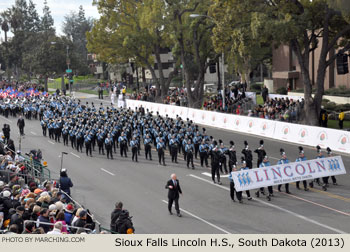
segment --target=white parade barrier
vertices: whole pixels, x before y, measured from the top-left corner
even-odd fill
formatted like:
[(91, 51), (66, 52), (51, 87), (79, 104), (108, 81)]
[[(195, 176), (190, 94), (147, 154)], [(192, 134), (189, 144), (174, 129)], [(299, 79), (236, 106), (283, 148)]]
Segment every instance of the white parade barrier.
[(331, 157), (299, 162), (295, 162), (286, 164), (243, 170), (232, 172), (232, 177), (234, 181), (236, 191), (242, 191), (254, 189), (299, 181), (306, 180), (312, 180), (318, 178), (346, 174), (346, 170), (341, 157), (336, 155), (335, 157)]
[(255, 135), (261, 136), (277, 140), (285, 141), (315, 147), (319, 145), (323, 148), (330, 147), (332, 150), (346, 153), (350, 153), (350, 132), (339, 130), (289, 123), (252, 117), (236, 115), (183, 107), (172, 105), (168, 105), (148, 102), (126, 99), (126, 107), (133, 109), (138, 108), (142, 105), (146, 110), (152, 111), (155, 116), (157, 111), (162, 117), (167, 115), (171, 118), (175, 118), (179, 115), (184, 121), (188, 118), (195, 123), (207, 126)]
[(298, 100), (300, 101), (305, 98), (304, 97), (303, 95), (298, 96), (294, 95), (287, 95), (273, 94), (269, 94), (269, 98), (272, 99), (278, 98), (282, 98), (287, 99), (285, 98), (292, 99), (294, 100), (292, 101), (296, 101)]

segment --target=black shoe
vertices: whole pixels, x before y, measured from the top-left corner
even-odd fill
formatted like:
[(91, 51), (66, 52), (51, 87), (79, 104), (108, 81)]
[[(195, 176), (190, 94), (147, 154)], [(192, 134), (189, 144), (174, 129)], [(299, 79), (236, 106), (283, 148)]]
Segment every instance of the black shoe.
[(300, 187), (298, 186), (295, 187), (299, 190), (300, 190)]
[(327, 189), (326, 185), (323, 185), (322, 188), (324, 191), (327, 191)]
[(174, 214), (170, 211), (169, 214), (172, 215)]
[(290, 191), (286, 191), (287, 194), (291, 194), (291, 192)]
[(267, 200), (270, 201), (271, 201), (271, 197), (269, 196), (267, 196)]
[(233, 199), (232, 200), (233, 202), (237, 202)]
[(281, 192), (282, 192), (280, 187), (279, 189), (278, 187), (278, 191)]
[(218, 185), (222, 185), (222, 184), (219, 180)]
[(313, 188), (313, 183), (309, 183), (310, 188)]
[(248, 197), (248, 200), (252, 200), (252, 197)]
[(149, 160), (152, 161), (152, 159)]
[(338, 185), (335, 181), (333, 184), (334, 185)]
[(182, 217), (182, 216), (179, 212), (177, 215), (178, 217)]
[(193, 171), (195, 168), (193, 165), (192, 167)]
[(165, 162), (163, 165), (164, 166), (166, 166)]
[(255, 192), (256, 197), (258, 197), (259, 199), (260, 193), (259, 192)]
[(304, 188), (304, 191), (309, 191), (309, 188)]
[(238, 200), (240, 201), (238, 202), (242, 204), (243, 202), (243, 200)]

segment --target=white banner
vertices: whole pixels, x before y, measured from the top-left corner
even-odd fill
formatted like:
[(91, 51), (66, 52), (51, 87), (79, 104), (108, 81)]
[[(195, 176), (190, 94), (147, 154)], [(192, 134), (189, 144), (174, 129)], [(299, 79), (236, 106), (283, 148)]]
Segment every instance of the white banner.
[(232, 172), (232, 177), (234, 181), (236, 191), (242, 191), (254, 189), (299, 181), (308, 180), (312, 180), (316, 178), (346, 174), (346, 170), (342, 160), (341, 156), (334, 156), (336, 157), (331, 157), (291, 163), (280, 165), (275, 165), (266, 167), (243, 170), (235, 172)]

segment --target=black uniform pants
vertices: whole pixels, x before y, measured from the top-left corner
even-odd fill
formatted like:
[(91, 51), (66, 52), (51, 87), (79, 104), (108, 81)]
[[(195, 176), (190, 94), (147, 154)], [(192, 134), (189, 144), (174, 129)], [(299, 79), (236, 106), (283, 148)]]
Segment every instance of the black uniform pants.
[(222, 156), (220, 159), (220, 170), (222, 174), (223, 172), (223, 168), (221, 167), (225, 167), (224, 168), (225, 173), (229, 172), (227, 171), (226, 156)]
[[(326, 186), (329, 182), (329, 176), (327, 177), (323, 177), (322, 179), (325, 185), (326, 183)], [(335, 183), (336, 183), (336, 179), (335, 176), (331, 176), (332, 182)]]
[[(113, 159), (112, 149), (112, 145), (106, 145), (107, 158), (111, 157), (109, 158)], [(102, 148), (103, 150), (103, 145)]]
[(205, 161), (205, 165), (208, 166), (208, 156), (206, 152), (200, 152), (199, 154), (200, 156), (200, 160), (201, 166), (202, 168)]
[(44, 135), (46, 138), (47, 132), (47, 127), (46, 126), (42, 126), (43, 137)]
[(86, 154), (88, 156), (90, 152), (90, 156), (92, 156), (92, 147), (91, 149), (92, 145), (91, 147), (91, 142), (85, 142)]
[(75, 136), (71, 136), (70, 139), (71, 143), (71, 147), (73, 148), (77, 147), (76, 146)]
[(195, 159), (197, 159), (197, 155), (199, 151), (199, 144), (194, 144), (195, 152)]
[[(285, 191), (288, 192), (289, 192), (289, 183), (286, 183), (285, 186)], [(278, 185), (278, 189), (280, 192), (282, 185), (282, 184)]]
[[(305, 190), (307, 187), (307, 181), (305, 180), (302, 181), (304, 188)], [(299, 190), (300, 181), (298, 181), (296, 182), (296, 186)]]
[(158, 152), (159, 163), (160, 165), (162, 161), (164, 165), (165, 163), (164, 150), (163, 149), (159, 149)]
[(125, 143), (121, 143), (120, 146), (120, 154), (122, 158), (124, 154), (125, 157), (127, 157), (127, 145)]
[(102, 141), (98, 141), (99, 154), (101, 154), (102, 151), (102, 155), (105, 155), (104, 151), (104, 147)]
[(132, 161), (134, 161), (138, 162), (138, 148), (139, 147), (135, 146), (133, 147), (132, 148)]
[(193, 160), (193, 153), (192, 152), (188, 152), (187, 155), (187, 167), (189, 167), (190, 162), (193, 168), (194, 167)]
[(177, 164), (177, 158), (178, 152), (177, 154), (178, 150), (177, 146), (172, 146), (174, 147), (170, 147), (171, 152), (172, 162), (176, 162)]
[(145, 156), (147, 160), (149, 155), (150, 160), (152, 160), (151, 147), (151, 145), (150, 144), (146, 144), (145, 147)]
[(63, 137), (63, 141), (64, 145), (67, 145), (68, 147), (68, 134), (64, 134)]
[(220, 177), (219, 168), (219, 164), (212, 164), (211, 167), (212, 179), (215, 183), (215, 174), (217, 177), (217, 181), (220, 182)]

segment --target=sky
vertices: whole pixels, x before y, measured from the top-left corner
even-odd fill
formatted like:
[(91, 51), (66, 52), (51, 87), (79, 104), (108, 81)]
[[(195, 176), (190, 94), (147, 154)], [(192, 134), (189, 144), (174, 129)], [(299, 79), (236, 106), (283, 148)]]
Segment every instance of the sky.
[[(56, 29), (58, 35), (62, 35), (62, 24), (65, 15), (72, 11), (78, 12), (80, 4), (84, 7), (86, 17), (98, 18), (99, 16), (96, 6), (92, 6), (93, 0), (47, 0), (49, 8), (50, 8), (52, 16), (53, 16)], [(0, 12), (14, 5), (15, 0), (0, 0)], [(42, 17), (42, 12), (44, 0), (32, 0), (36, 6), (38, 14)], [(29, 2), (29, 0), (26, 1)]]

